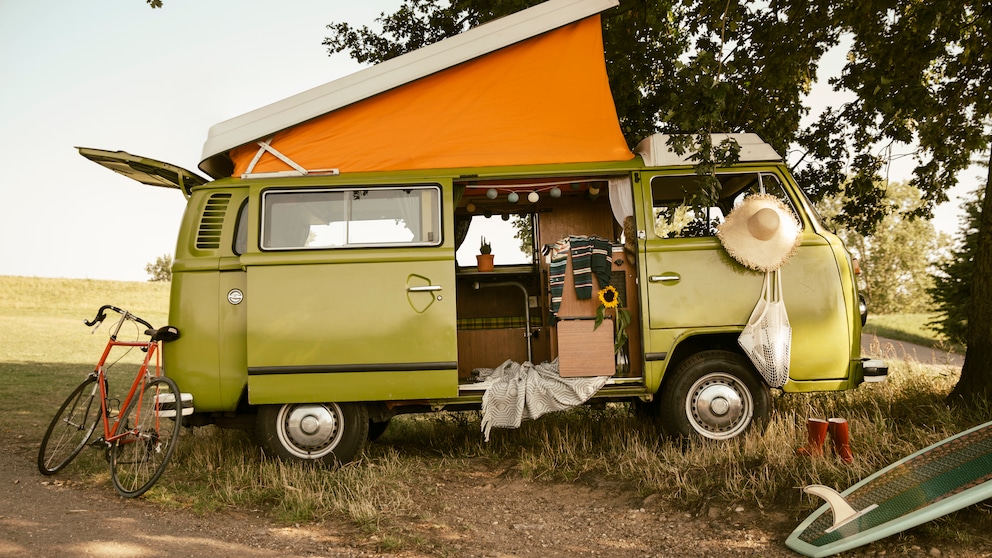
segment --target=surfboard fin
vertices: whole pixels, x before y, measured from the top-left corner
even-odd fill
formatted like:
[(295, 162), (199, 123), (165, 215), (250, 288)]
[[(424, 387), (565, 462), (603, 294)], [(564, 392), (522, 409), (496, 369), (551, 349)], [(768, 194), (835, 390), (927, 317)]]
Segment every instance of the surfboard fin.
[(824, 532), (829, 533), (879, 506), (877, 504), (873, 504), (859, 511), (854, 509), (846, 500), (842, 495), (832, 488), (822, 485), (810, 485), (802, 489), (805, 493), (821, 497), (829, 504), (832, 511), (834, 520), (832, 526)]

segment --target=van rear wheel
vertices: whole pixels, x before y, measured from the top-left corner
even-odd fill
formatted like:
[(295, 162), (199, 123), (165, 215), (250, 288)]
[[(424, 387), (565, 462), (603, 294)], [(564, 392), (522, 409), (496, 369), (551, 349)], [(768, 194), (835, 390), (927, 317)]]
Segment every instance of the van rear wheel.
[(753, 427), (764, 428), (770, 415), (771, 395), (769, 388), (761, 379), (745, 357), (729, 351), (712, 350), (698, 353), (681, 362), (673, 372), (674, 376), (664, 383), (658, 402), (658, 417), (661, 427), (668, 433), (677, 437), (698, 437), (723, 441), (741, 435)]
[(282, 459), (312, 462), (324, 466), (332, 467), (354, 460), (362, 451), (368, 436), (369, 420), (367, 408), (363, 403), (307, 403), (300, 404), (266, 405), (260, 409), (257, 417), (256, 430), (260, 444), (265, 451)]

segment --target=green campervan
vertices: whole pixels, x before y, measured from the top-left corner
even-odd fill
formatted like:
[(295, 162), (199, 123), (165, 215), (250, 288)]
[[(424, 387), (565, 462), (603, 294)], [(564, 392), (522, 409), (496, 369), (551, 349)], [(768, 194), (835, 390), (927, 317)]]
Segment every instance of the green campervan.
[[(214, 126), (206, 139), (199, 174), (121, 152), (80, 149), (84, 156), (144, 183), (177, 187), (189, 200), (176, 245), (169, 319), (182, 336), (164, 347), (167, 373), (195, 402), (188, 424), (255, 427), (265, 448), (278, 456), (331, 463), (350, 460), (399, 413), (482, 409), (484, 427), (513, 425), (512, 407), (550, 411), (569, 404), (610, 401), (639, 403), (672, 434), (730, 439), (769, 417), (772, 389), (794, 392), (850, 389), (886, 375), (884, 363), (860, 357), (860, 337), (864, 316), (850, 256), (839, 238), (827, 230), (775, 151), (753, 134), (714, 137), (740, 145), (740, 163), (717, 170), (720, 197), (707, 207), (694, 202), (702, 184), (687, 156), (675, 153), (665, 135), (650, 136), (631, 150), (619, 127), (605, 72), (599, 14), (616, 5), (616, 0), (550, 1)], [(775, 380), (747, 352), (746, 327), (770, 277), (791, 325)], [(540, 384), (533, 392), (563, 394), (557, 405), (537, 395), (524, 402), (507, 386), (508, 378)], [(775, 207), (745, 221), (736, 233), (728, 224), (759, 198)], [(752, 264), (768, 253), (760, 242), (785, 239), (770, 263)], [(474, 258), (484, 243), (496, 256), (493, 268)]]

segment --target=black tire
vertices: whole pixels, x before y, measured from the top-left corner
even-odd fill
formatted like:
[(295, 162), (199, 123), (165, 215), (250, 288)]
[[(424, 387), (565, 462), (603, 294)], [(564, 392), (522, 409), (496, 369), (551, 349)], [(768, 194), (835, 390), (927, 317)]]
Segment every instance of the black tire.
[(90, 375), (72, 392), (59, 409), (48, 427), (40, 445), (37, 464), (40, 472), (45, 475), (54, 474), (69, 464), (85, 446), (100, 423), (101, 413), (100, 398), (96, 375)]
[(166, 377), (158, 377), (146, 382), (139, 393), (135, 394), (123, 412), (117, 434), (132, 430), (133, 435), (118, 438), (111, 444), (110, 453), (111, 475), (115, 488), (120, 495), (126, 497), (136, 497), (146, 492), (162, 475), (178, 442), (181, 430), (182, 412), (181, 395), (174, 381)]
[(257, 416), (256, 431), (261, 446), (267, 453), (285, 460), (309, 462), (328, 467), (334, 467), (354, 460), (363, 450), (369, 434), (369, 419), (367, 407), (362, 403), (305, 403), (300, 404), (268, 405), (261, 407)]
[(669, 434), (679, 438), (692, 437), (717, 440), (730, 439), (741, 435), (753, 427), (764, 428), (770, 415), (771, 405), (771, 392), (745, 357), (729, 351), (711, 350), (694, 354), (681, 362), (663, 384), (657, 404), (660, 426)]

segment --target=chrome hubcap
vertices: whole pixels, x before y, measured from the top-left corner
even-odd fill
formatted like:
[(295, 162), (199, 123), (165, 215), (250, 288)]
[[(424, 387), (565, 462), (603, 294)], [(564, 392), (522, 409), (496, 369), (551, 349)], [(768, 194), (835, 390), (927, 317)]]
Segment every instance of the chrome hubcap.
[(340, 440), (342, 429), (340, 409), (336, 404), (285, 405), (279, 412), (279, 436), (285, 448), (299, 457), (307, 459), (319, 458), (331, 452)]
[(737, 436), (747, 428), (751, 421), (753, 413), (753, 401), (749, 389), (737, 378), (727, 373), (712, 373), (702, 377), (690, 388), (686, 403), (686, 414), (693, 429), (703, 437), (714, 439), (727, 439)]

